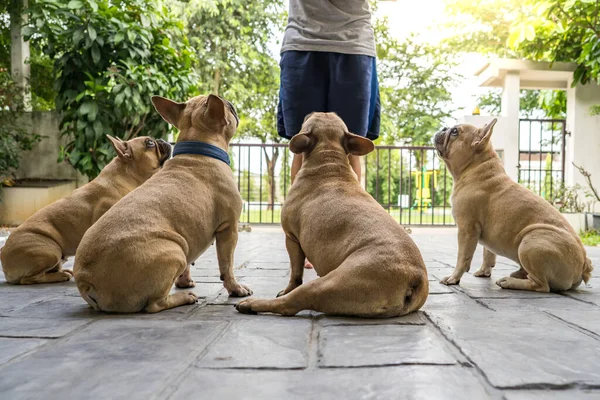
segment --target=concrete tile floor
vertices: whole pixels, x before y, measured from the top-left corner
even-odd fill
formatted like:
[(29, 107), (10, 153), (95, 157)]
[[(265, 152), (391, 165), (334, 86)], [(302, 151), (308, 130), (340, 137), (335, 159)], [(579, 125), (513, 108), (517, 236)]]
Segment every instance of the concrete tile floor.
[[(491, 280), (466, 275), (458, 287), (446, 287), (437, 282), (452, 271), (457, 250), (455, 228), (413, 228), (412, 236), (421, 249), (429, 271), (430, 297), (420, 313), (387, 320), (367, 320), (333, 317), (306, 311), (293, 318), (270, 315), (249, 316), (237, 313), (220, 282), (214, 245), (196, 263), (193, 272), (200, 300), (197, 304), (150, 315), (107, 315), (94, 313), (79, 296), (73, 282), (52, 285), (10, 286), (0, 277), (0, 399), (62, 398), (159, 399), (305, 399), (405, 399), (553, 399), (600, 398), (600, 268), (589, 285), (565, 294), (542, 294), (503, 290), (493, 283), (517, 268), (511, 261), (499, 259)], [(241, 232), (236, 255), (237, 277), (252, 287), (256, 296), (272, 297), (287, 284), (288, 262), (282, 230), (277, 226), (253, 226), (252, 233)], [(600, 248), (589, 248), (589, 256), (600, 266)], [(473, 272), (479, 266), (482, 256), (480, 247), (473, 262)], [(316, 279), (315, 271), (307, 271), (306, 279)]]

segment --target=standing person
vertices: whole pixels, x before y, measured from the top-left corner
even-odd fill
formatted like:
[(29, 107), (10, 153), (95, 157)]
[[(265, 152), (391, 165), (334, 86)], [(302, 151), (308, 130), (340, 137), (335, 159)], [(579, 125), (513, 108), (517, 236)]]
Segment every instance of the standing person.
[[(277, 121), (279, 136), (290, 139), (299, 132), (305, 117), (312, 112), (336, 112), (346, 124), (350, 132), (374, 140), (379, 136), (380, 114), (379, 90), (376, 69), (376, 48), (368, 0), (289, 0), (289, 16), (281, 50), (281, 81)], [(294, 155), (291, 170), (292, 183), (302, 164), (302, 155)], [(360, 157), (350, 155), (349, 161), (360, 182), (361, 176)], [(313, 268), (308, 260), (304, 267)]]

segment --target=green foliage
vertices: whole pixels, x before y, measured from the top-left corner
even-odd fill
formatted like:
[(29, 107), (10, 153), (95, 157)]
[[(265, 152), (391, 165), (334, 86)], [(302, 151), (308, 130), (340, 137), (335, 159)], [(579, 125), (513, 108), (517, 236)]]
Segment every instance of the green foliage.
[[(249, 2), (245, 0), (191, 0), (185, 7), (184, 14), (188, 31), (187, 35), (196, 52), (197, 59), (201, 61), (197, 67), (201, 92), (219, 94), (231, 101), (237, 108), (240, 118), (238, 137), (257, 138), (263, 143), (281, 141), (276, 129), (276, 112), (279, 84), (279, 68), (268, 47), (269, 42), (275, 39), (274, 35), (283, 29), (284, 23), (283, 1), (257, 0)], [(266, 174), (265, 188), (263, 192), (268, 193), (270, 209), (274, 201), (275, 169), (280, 153), (280, 149), (276, 148), (272, 151), (264, 151)]]
[(168, 9), (155, 0), (72, 0), (68, 3), (54, 0), (39, 0), (29, 10), (30, 24), (27, 28), (27, 36), (39, 34), (44, 40), (43, 48), (46, 54), (54, 60), (56, 106), (62, 113), (61, 132), (72, 140), (62, 150), (62, 158), (67, 160), (82, 173), (93, 179), (113, 156), (104, 135), (110, 134), (127, 140), (140, 134), (163, 137), (168, 131), (167, 125), (153, 109), (150, 100), (151, 95), (157, 94), (184, 101), (192, 92), (197, 79), (191, 71), (195, 59), (183, 30), (183, 25), (174, 18)]
[(446, 49), (418, 42), (413, 36), (401, 42), (390, 35), (387, 18), (375, 21), (375, 33), (377, 46), (378, 70), (382, 111), (381, 130), (384, 142), (389, 143), (404, 140), (416, 145), (427, 144), (433, 135), (440, 127), (443, 120), (451, 116), (451, 94), (449, 90), (460, 78), (452, 71), (455, 64), (450, 53)]
[(600, 232), (593, 230), (589, 231), (580, 233), (580, 237), (584, 245), (589, 246), (600, 246)]
[[(553, 90), (520, 90), (520, 116), (523, 118), (540, 118), (563, 119), (566, 117), (566, 95), (565, 91)], [(494, 89), (478, 97), (478, 103), (479, 107), (493, 115), (499, 115), (501, 110), (501, 89)]]
[(25, 150), (30, 150), (35, 143), (41, 138), (35, 134), (27, 133), (21, 126), (19, 122), (19, 117), (23, 111), (23, 90), (16, 85), (8, 72), (0, 72), (0, 187), (4, 184), (10, 184), (10, 176), (11, 172), (18, 168), (21, 152)]
[(201, 92), (219, 94), (231, 101), (239, 111), (241, 122), (238, 130), (239, 136), (259, 138), (263, 143), (267, 141), (280, 142), (276, 129), (276, 112), (279, 84), (279, 69), (275, 59), (269, 50), (268, 45), (283, 28), (285, 23), (283, 1), (258, 0), (249, 2), (244, 0), (191, 0), (185, 7), (185, 15), (190, 43), (195, 50), (197, 59), (201, 61), (198, 66), (198, 72)]
[(548, 201), (552, 202), (554, 193), (553, 192), (553, 187), (554, 185), (552, 173), (552, 156), (549, 152), (546, 157), (545, 164), (545, 175), (544, 179), (542, 197)]
[(599, 82), (600, 74), (600, 18), (598, 18), (598, 2), (594, 0), (529, 0), (524, 2), (527, 12), (523, 13), (519, 23), (514, 26), (507, 41), (508, 46), (522, 54), (529, 59), (554, 62), (560, 61), (577, 62), (578, 66), (573, 75), (573, 85), (585, 84), (591, 81)]
[(523, 6), (521, 0), (456, 0), (447, 2), (446, 10), (448, 17), (445, 25), (455, 33), (445, 42), (458, 52), (475, 52), (487, 55), (492, 55), (509, 58), (519, 57), (519, 53), (505, 45), (510, 33), (510, 28), (516, 16), (522, 12)]

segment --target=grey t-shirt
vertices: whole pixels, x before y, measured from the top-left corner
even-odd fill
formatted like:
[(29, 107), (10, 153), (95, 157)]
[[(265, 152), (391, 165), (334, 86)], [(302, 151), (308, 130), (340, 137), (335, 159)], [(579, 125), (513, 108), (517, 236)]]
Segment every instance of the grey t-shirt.
[(289, 0), (289, 13), (288, 24), (285, 31), (281, 52), (293, 50), (300, 51), (317, 51), (376, 56), (376, 52), (373, 28), (371, 22), (371, 13), (369, 7), (368, 0)]

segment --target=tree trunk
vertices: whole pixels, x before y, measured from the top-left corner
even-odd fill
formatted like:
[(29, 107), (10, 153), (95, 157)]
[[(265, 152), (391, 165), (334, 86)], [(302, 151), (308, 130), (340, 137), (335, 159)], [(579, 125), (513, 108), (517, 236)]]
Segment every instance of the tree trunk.
[(272, 157), (270, 158), (266, 147), (263, 147), (263, 151), (265, 156), (267, 167), (268, 200), (267, 211), (271, 211), (274, 207), (275, 197), (275, 167), (277, 163), (279, 155), (279, 147), (273, 147)]

